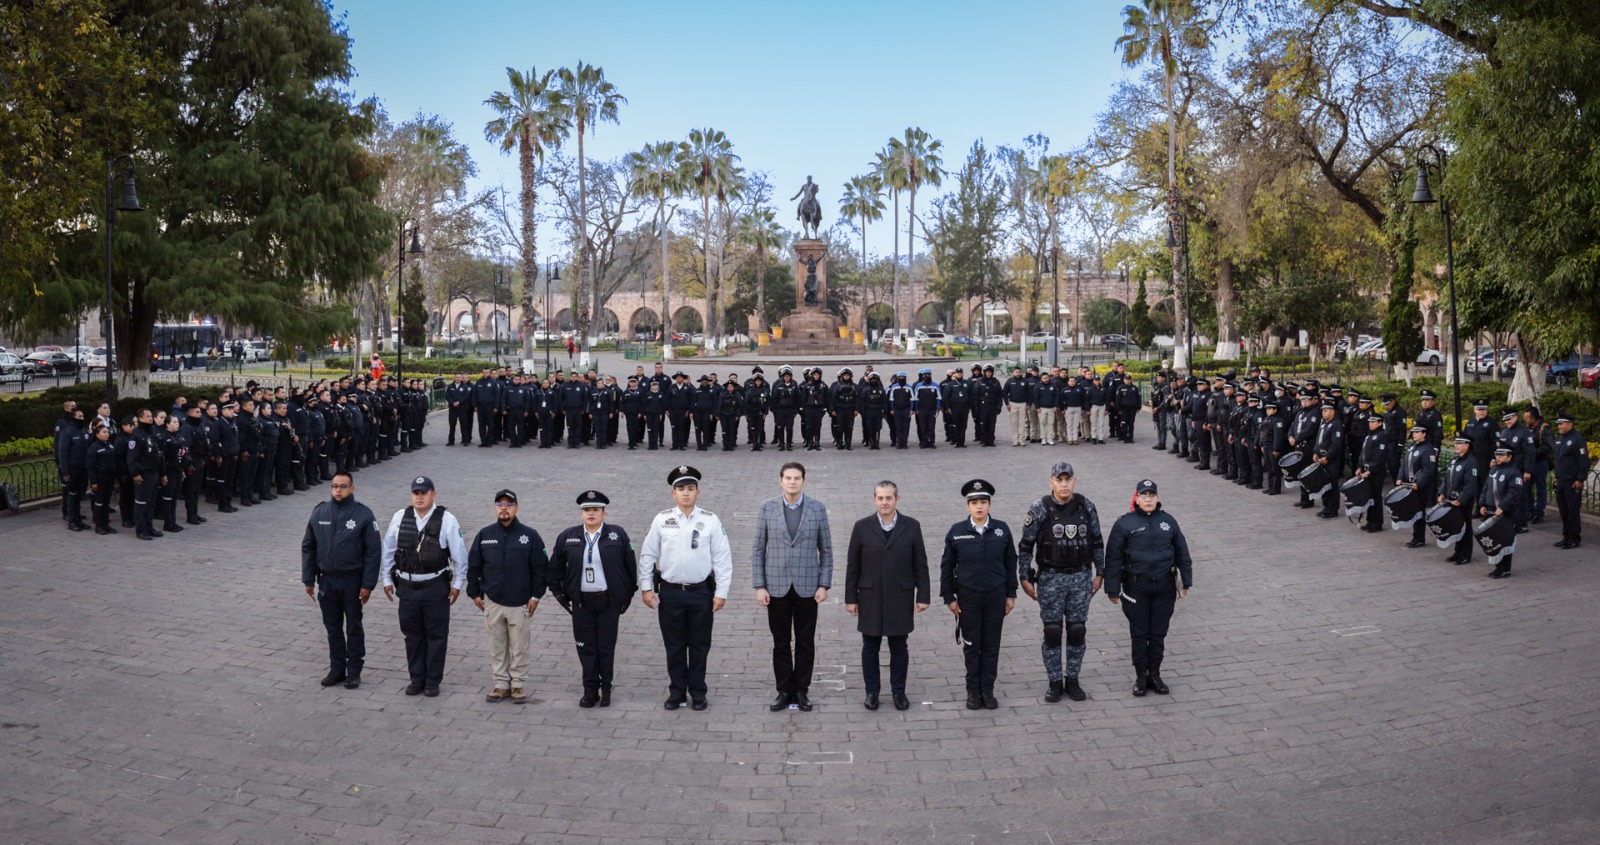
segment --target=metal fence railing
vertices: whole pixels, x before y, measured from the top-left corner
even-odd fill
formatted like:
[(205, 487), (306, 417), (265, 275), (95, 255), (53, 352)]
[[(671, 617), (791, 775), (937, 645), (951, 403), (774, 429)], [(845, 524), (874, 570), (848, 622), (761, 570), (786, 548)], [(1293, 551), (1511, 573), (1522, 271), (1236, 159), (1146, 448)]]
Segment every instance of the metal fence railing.
[(0, 465), (0, 484), (9, 484), (15, 491), (20, 501), (27, 502), (56, 496), (61, 493), (62, 484), (54, 457), (41, 458)]

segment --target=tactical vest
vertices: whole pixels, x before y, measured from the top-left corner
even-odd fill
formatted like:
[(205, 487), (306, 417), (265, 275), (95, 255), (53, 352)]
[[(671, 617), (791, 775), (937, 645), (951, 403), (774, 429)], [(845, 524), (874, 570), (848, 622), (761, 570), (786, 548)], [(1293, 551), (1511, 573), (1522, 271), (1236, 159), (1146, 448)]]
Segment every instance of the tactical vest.
[(436, 506), (426, 525), (419, 532), (414, 508), (408, 507), (399, 527), (394, 569), (405, 574), (424, 575), (438, 573), (447, 567), (447, 553), (440, 543), (444, 507)]
[(1072, 572), (1081, 570), (1093, 562), (1093, 550), (1090, 544), (1087, 512), (1081, 496), (1075, 495), (1066, 505), (1057, 504), (1053, 497), (1045, 497), (1044, 502), (1045, 516), (1041, 523), (1035, 549), (1035, 556), (1040, 568)]

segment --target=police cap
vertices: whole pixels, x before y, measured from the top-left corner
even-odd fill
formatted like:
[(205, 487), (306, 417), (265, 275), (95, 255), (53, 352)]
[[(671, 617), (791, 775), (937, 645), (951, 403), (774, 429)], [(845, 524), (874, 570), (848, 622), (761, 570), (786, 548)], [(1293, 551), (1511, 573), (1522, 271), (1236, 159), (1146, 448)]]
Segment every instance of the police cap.
[(979, 479), (973, 479), (961, 486), (961, 492), (965, 499), (969, 500), (982, 499), (990, 499), (995, 492), (994, 486), (985, 480)]
[(697, 485), (703, 476), (699, 470), (690, 466), (682, 465), (675, 467), (669, 471), (669, 485), (676, 487), (691, 484)]
[(602, 493), (594, 490), (586, 490), (577, 497), (576, 502), (580, 507), (585, 509), (596, 507), (603, 508), (609, 505), (609, 498)]

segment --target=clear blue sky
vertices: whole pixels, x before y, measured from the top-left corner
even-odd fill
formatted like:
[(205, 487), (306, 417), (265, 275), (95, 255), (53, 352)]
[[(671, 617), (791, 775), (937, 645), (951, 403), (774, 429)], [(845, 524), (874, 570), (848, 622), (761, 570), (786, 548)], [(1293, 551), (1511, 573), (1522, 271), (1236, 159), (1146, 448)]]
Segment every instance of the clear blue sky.
[[(888, 138), (915, 124), (943, 141), (946, 167), (953, 171), (979, 136), (989, 145), (1016, 144), (1034, 132), (1050, 136), (1053, 150), (1082, 142), (1116, 83), (1125, 75), (1112, 44), (1121, 33), (1121, 0), (970, 2), (883, 0), (781, 4), (763, 0), (727, 1), (514, 3), (467, 0), (446, 4), (408, 0), (333, 0), (335, 14), (344, 16), (353, 42), (354, 94), (377, 97), (391, 117), (403, 121), (419, 111), (441, 115), (469, 147), (481, 173), (474, 188), (517, 185), (515, 160), (484, 139), (482, 129), (491, 115), (482, 100), (506, 84), (505, 66), (544, 70), (583, 61), (599, 65), (626, 98), (618, 125), (603, 125), (585, 143), (590, 157), (617, 157), (655, 140), (681, 140), (692, 127), (723, 129), (746, 169), (766, 171), (775, 187), (780, 224), (797, 227), (789, 197), (810, 173), (821, 185), (826, 225), (834, 223), (844, 181), (864, 171)], [(887, 224), (869, 231), (869, 251), (886, 255), (892, 248)], [(541, 229), (542, 249), (555, 238)]]

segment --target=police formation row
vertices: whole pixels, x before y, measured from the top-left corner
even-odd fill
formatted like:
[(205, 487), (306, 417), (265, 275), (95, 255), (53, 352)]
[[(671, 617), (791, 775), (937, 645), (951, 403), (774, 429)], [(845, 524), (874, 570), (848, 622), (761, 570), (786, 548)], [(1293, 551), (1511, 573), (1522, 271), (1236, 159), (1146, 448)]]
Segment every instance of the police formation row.
[[(494, 494), (495, 521), (467, 540), (455, 516), (439, 505), (433, 480), (419, 476), (411, 482), (412, 505), (396, 512), (382, 529), (370, 509), (356, 500), (351, 476), (335, 474), (330, 499), (313, 509), (302, 543), (302, 584), (320, 607), (328, 635), (330, 668), (321, 685), (358, 688), (366, 659), (361, 609), (379, 587), (398, 607), (408, 666), (407, 695), (437, 696), (442, 682), (451, 607), (463, 590), (483, 614), (488, 633), (492, 681), (488, 702), (527, 702), (530, 620), (548, 590), (569, 615), (582, 673), (581, 708), (610, 706), (619, 623), (637, 591), (644, 606), (656, 612), (666, 656), (667, 710), (708, 708), (706, 669), (716, 615), (728, 598), (734, 566), (727, 531), (717, 515), (698, 506), (703, 473), (685, 464), (668, 473), (673, 506), (656, 514), (637, 553), (627, 531), (605, 518), (609, 498), (594, 489), (577, 496), (581, 522), (561, 531), (548, 547), (538, 531), (518, 519), (518, 494), (507, 489)], [(960, 487), (968, 515), (945, 532), (937, 585), (940, 599), (953, 616), (965, 660), (968, 709), (994, 709), (1002, 628), (1020, 589), (1039, 604), (1048, 702), (1088, 697), (1079, 682), (1090, 599), (1103, 588), (1129, 621), (1136, 696), (1170, 692), (1160, 675), (1170, 616), (1193, 582), (1189, 551), (1176, 519), (1161, 508), (1154, 480), (1139, 481), (1131, 511), (1117, 519), (1104, 542), (1096, 506), (1075, 490), (1076, 476), (1070, 463), (1052, 466), (1048, 493), (1027, 507), (1020, 536), (989, 512), (995, 486), (977, 478)], [(779, 468), (780, 495), (762, 503), (751, 529), (752, 587), (772, 630), (775, 697), (769, 709), (810, 711), (818, 609), (832, 586), (834, 564), (827, 506), (805, 495), (805, 467), (792, 461)], [(921, 523), (900, 511), (896, 484), (883, 480), (873, 488), (874, 512), (851, 526), (843, 600), (862, 637), (863, 706), (876, 711), (883, 693), (879, 655), (886, 640), (890, 648), (890, 700), (898, 710), (907, 710), (908, 640), (918, 615), (930, 607), (932, 585)]]
[(74, 401), (66, 401), (54, 433), (54, 452), (62, 484), (62, 515), (71, 531), (87, 530), (81, 507), (88, 494), (96, 534), (116, 533), (109, 520), (116, 500), (123, 527), (134, 529), (137, 539), (152, 540), (183, 530), (177, 508), (181, 501), (187, 526), (206, 522), (199, 509), (202, 497), (224, 514), (267, 501), (318, 485), (336, 471), (351, 472), (422, 447), (429, 398), (422, 382), (347, 378), (335, 382), (321, 381), (297, 390), (261, 387), (250, 381), (243, 389), (224, 388), (215, 399), (179, 397), (171, 409), (141, 409), (118, 422), (112, 419), (110, 405), (102, 403), (91, 420)]
[(750, 450), (761, 451), (770, 443), (779, 451), (795, 450), (795, 424), (799, 423), (802, 450), (822, 450), (824, 422), (834, 449), (853, 450), (859, 417), (862, 448), (880, 450), (886, 428), (890, 448), (909, 449), (914, 421), (918, 448), (936, 448), (941, 426), (945, 443), (966, 448), (969, 428), (979, 446), (994, 447), (997, 421), (1003, 410), (1011, 415), (1014, 447), (1034, 443), (1106, 443), (1109, 437), (1132, 443), (1133, 421), (1142, 406), (1139, 391), (1120, 363), (1102, 377), (1085, 367), (1072, 374), (1061, 368), (1016, 368), (1003, 384), (992, 366), (974, 367), (970, 379), (962, 368), (947, 369), (944, 380), (935, 382), (932, 369), (922, 368), (914, 378), (902, 371), (886, 378), (867, 364), (859, 382), (852, 367), (842, 367), (828, 383), (820, 367), (803, 368), (798, 377), (788, 365), (778, 367), (772, 382), (759, 365), (742, 381), (733, 373), (721, 382), (713, 372), (693, 383), (682, 371), (668, 376), (659, 362), (648, 376), (641, 365), (621, 385), (615, 376), (569, 371), (539, 377), (485, 369), (475, 383), (460, 373), (446, 390), (449, 427), (448, 445), (471, 445), (475, 434), (482, 449), (506, 441), (513, 449), (528, 445), (607, 448), (625, 440), (628, 449), (688, 451), (692, 433), (696, 451), (707, 451), (720, 443), (724, 451), (738, 448), (741, 427)]

